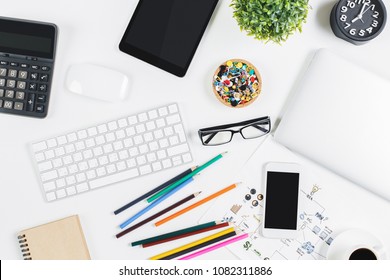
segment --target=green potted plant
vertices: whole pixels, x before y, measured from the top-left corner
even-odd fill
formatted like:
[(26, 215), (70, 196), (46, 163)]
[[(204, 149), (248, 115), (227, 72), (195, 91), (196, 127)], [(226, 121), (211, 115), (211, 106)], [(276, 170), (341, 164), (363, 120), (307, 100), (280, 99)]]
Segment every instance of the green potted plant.
[(309, 8), (308, 0), (232, 0), (231, 6), (234, 10), (233, 15), (241, 29), (246, 31), (248, 35), (263, 41), (272, 41), (280, 44), (288, 39), (288, 37), (297, 31), (302, 32), (302, 26), (306, 21)]

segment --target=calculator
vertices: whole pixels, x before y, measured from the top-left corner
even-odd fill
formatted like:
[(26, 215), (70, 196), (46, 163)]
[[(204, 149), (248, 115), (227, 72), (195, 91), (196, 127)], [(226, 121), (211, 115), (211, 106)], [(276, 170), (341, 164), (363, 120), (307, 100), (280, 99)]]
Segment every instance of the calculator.
[(43, 118), (47, 116), (49, 104), (54, 65), (57, 36), (57, 28), (55, 24), (0, 17), (0, 113), (4, 113), (39, 118)]

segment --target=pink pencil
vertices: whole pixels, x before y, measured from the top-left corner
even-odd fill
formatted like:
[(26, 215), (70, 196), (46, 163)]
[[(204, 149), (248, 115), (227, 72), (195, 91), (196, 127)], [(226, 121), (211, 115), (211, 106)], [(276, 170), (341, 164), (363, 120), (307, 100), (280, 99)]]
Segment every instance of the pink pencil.
[(199, 251), (186, 256), (181, 258), (178, 259), (180, 260), (188, 260), (199, 256), (215, 250), (221, 248), (238, 241), (244, 239), (248, 237), (248, 234), (246, 233), (228, 240), (215, 245), (209, 247)]

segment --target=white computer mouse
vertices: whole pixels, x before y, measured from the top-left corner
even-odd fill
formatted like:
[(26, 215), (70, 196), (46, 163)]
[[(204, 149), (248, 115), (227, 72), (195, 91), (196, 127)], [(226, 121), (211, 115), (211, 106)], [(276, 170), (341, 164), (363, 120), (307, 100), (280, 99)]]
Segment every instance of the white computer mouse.
[(124, 100), (128, 96), (129, 80), (127, 76), (122, 73), (112, 69), (92, 64), (78, 64), (76, 65), (72, 65), (68, 70), (66, 80), (66, 88), (73, 93), (85, 96), (92, 98), (110, 102), (116, 102)]

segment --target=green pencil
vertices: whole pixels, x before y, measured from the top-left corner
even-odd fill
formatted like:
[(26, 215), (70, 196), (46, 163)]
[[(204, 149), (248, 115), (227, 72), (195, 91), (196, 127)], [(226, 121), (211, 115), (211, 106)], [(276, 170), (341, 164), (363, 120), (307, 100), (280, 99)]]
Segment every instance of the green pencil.
[(153, 237), (141, 240), (131, 243), (132, 246), (135, 246), (150, 243), (164, 239), (169, 238), (188, 233), (202, 229), (214, 226), (218, 223), (220, 223), (221, 222), (212, 221), (214, 222), (210, 222), (191, 227), (183, 229), (168, 233)]
[(185, 181), (197, 174), (221, 158), (222, 158), (223, 154), (228, 153), (226, 152), (225, 152), (218, 155), (202, 165), (197, 168), (189, 174), (185, 176), (171, 185), (155, 194), (146, 200), (149, 204), (163, 195), (169, 192), (173, 189), (181, 184)]

